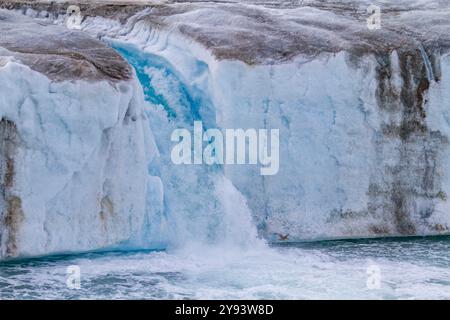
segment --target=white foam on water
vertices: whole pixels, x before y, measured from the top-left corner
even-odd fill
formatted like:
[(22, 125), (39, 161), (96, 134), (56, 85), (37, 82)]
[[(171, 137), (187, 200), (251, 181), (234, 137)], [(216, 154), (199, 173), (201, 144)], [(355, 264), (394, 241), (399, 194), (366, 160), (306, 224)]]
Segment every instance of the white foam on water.
[[(164, 298), (175, 299), (191, 298), (196, 299), (393, 299), (450, 299), (450, 276), (448, 252), (450, 245), (448, 240), (435, 241), (404, 240), (398, 241), (350, 242), (315, 244), (301, 248), (295, 247), (271, 248), (262, 246), (239, 250), (233, 249), (228, 246), (208, 246), (192, 245), (175, 251), (163, 252), (109, 253), (40, 261), (24, 261), (2, 265), (0, 272), (0, 295), (4, 298), (111, 298), (126, 299), (141, 298), (160, 299)], [(79, 265), (81, 270), (81, 290), (72, 290), (65, 287), (66, 269), (70, 265)], [(381, 273), (381, 289), (371, 291), (367, 286), (367, 268), (372, 265), (379, 266)]]

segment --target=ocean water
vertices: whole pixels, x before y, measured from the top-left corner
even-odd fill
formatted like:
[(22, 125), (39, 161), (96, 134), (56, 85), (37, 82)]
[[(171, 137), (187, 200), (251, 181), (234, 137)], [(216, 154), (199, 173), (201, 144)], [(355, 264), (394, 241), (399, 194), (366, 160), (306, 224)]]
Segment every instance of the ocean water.
[[(103, 252), (57, 256), (0, 262), (0, 299), (197, 299), (450, 299), (450, 237), (426, 237), (371, 240), (328, 241), (270, 246), (263, 245), (250, 249), (195, 245), (176, 250), (159, 251)], [(67, 286), (67, 268), (73, 265), (80, 266), (80, 289), (72, 289)], [(372, 281), (374, 274), (368, 274), (375, 269), (377, 281)]]

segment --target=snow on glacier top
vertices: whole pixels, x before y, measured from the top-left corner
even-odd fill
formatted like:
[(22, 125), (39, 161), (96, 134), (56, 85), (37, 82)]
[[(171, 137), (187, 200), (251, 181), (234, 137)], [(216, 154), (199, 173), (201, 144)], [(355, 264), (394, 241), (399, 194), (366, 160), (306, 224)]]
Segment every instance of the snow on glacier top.
[(149, 23), (177, 29), (211, 49), (218, 58), (242, 60), (249, 63), (262, 63), (288, 60), (300, 54), (311, 56), (324, 52), (336, 52), (344, 50), (360, 55), (370, 52), (384, 52), (399, 48), (416, 50), (421, 44), (425, 47), (437, 46), (446, 51), (450, 46), (450, 3), (438, 5), (430, 0), (425, 7), (421, 6), (422, 1), (403, 6), (396, 4), (381, 6), (381, 30), (369, 30), (366, 19), (371, 15), (367, 11), (367, 6), (360, 2), (346, 1), (310, 1), (306, 4), (286, 8), (270, 7), (258, 5), (202, 2), (197, 4), (189, 3), (178, 3), (155, 7), (147, 17)]
[[(373, 1), (337, 0), (228, 0), (224, 1), (170, 0), (98, 0), (96, 1), (78, 1), (84, 16), (101, 16), (118, 20), (122, 22), (145, 7), (151, 8), (148, 14), (141, 15), (139, 19), (145, 21), (152, 27), (178, 31), (208, 48), (219, 59), (236, 59), (251, 64), (260, 64), (283, 62), (299, 55), (313, 57), (323, 52), (332, 53), (347, 51), (357, 56), (372, 53), (385, 53), (397, 49), (402, 49), (410, 51), (439, 47), (442, 52), (447, 52), (450, 47), (450, 2), (445, 0), (384, 0), (374, 1), (381, 9), (381, 30), (369, 30), (366, 21), (370, 14), (366, 10)], [(3, 0), (0, 5), (9, 8), (16, 8), (32, 7), (38, 10), (57, 11), (61, 14), (65, 13), (67, 2), (63, 0), (49, 4), (49, 0)]]
[(0, 57), (12, 57), (36, 71), (43, 73), (53, 80), (77, 79), (98, 80), (105, 80), (112, 81), (130, 79), (132, 74), (131, 68), (120, 55), (103, 43), (79, 31), (73, 31), (64, 27), (34, 20), (16, 13), (0, 9)]

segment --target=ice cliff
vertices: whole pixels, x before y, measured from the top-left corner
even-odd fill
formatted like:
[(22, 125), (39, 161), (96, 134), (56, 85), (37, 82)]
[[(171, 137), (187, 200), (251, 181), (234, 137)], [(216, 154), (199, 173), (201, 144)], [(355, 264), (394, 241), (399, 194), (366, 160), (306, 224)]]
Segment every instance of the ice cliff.
[[(248, 242), (255, 225), (261, 235), (272, 241), (329, 238), (443, 234), (449, 232), (450, 154), (448, 146), (450, 130), (450, 6), (443, 1), (381, 1), (381, 30), (368, 30), (366, 22), (368, 1), (258, 1), (227, 3), (171, 1), (165, 4), (116, 6), (82, 3), (82, 32), (102, 40), (114, 48), (134, 67), (138, 83), (119, 57), (103, 59), (105, 52), (115, 52), (102, 46), (102, 54), (83, 52), (83, 41), (68, 42), (63, 55), (42, 47), (45, 58), (34, 56), (13, 44), (23, 33), (11, 34), (0, 42), (3, 57), (0, 75), (9, 86), (2, 87), (11, 103), (2, 92), (2, 193), (8, 207), (4, 211), (2, 240), (4, 251), (10, 238), (24, 241), (22, 253), (88, 249), (133, 239), (134, 243), (156, 247), (192, 241)], [(280, 128), (280, 170), (276, 176), (260, 176), (258, 166), (176, 166), (170, 160), (170, 133), (177, 127), (191, 128), (194, 120), (201, 120), (208, 128)], [(66, 5), (21, 1), (4, 1), (4, 6), (32, 17), (39, 23), (63, 24)], [(62, 78), (57, 59), (74, 59), (72, 49), (82, 56), (86, 68), (68, 67), (72, 75)], [(101, 230), (102, 220), (111, 203), (117, 208), (117, 218), (111, 218)], [(48, 117), (49, 125), (43, 120), (25, 118), (27, 107), (44, 106), (29, 117)], [(130, 104), (136, 107), (130, 121), (123, 121)], [(8, 159), (17, 159), (13, 167), (14, 179), (9, 178)], [(21, 202), (19, 213), (9, 219), (9, 211)], [(57, 39), (68, 39), (60, 28)], [(72, 219), (85, 220), (86, 229)], [(28, 83), (33, 76), (39, 78), (33, 86)], [(95, 46), (101, 46), (96, 40), (85, 38)], [(0, 19), (3, 26), (11, 22)], [(75, 37), (85, 37), (80, 31)]]
[(22, 255), (38, 255), (53, 252), (89, 250), (118, 243), (140, 233), (145, 219), (145, 194), (149, 178), (141, 172), (146, 172), (147, 164), (157, 153), (142, 103), (142, 89), (133, 76), (132, 69), (114, 50), (82, 33), (70, 31), (63, 27), (34, 22), (18, 15), (0, 11), (0, 212), (0, 258)]

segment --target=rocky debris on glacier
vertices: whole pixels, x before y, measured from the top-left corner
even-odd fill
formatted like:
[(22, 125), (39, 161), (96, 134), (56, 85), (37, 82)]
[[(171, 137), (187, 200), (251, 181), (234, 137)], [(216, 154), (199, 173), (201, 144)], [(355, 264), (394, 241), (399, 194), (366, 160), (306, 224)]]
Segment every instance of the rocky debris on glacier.
[(43, 22), (39, 22), (2, 10), (0, 14), (0, 19), (2, 34), (0, 38), (0, 56), (14, 57), (32, 69), (46, 75), (53, 80), (75, 80), (79, 79), (116, 81), (130, 79), (132, 74), (130, 66), (114, 51), (101, 42), (95, 40), (83, 33), (71, 31), (64, 27)]

